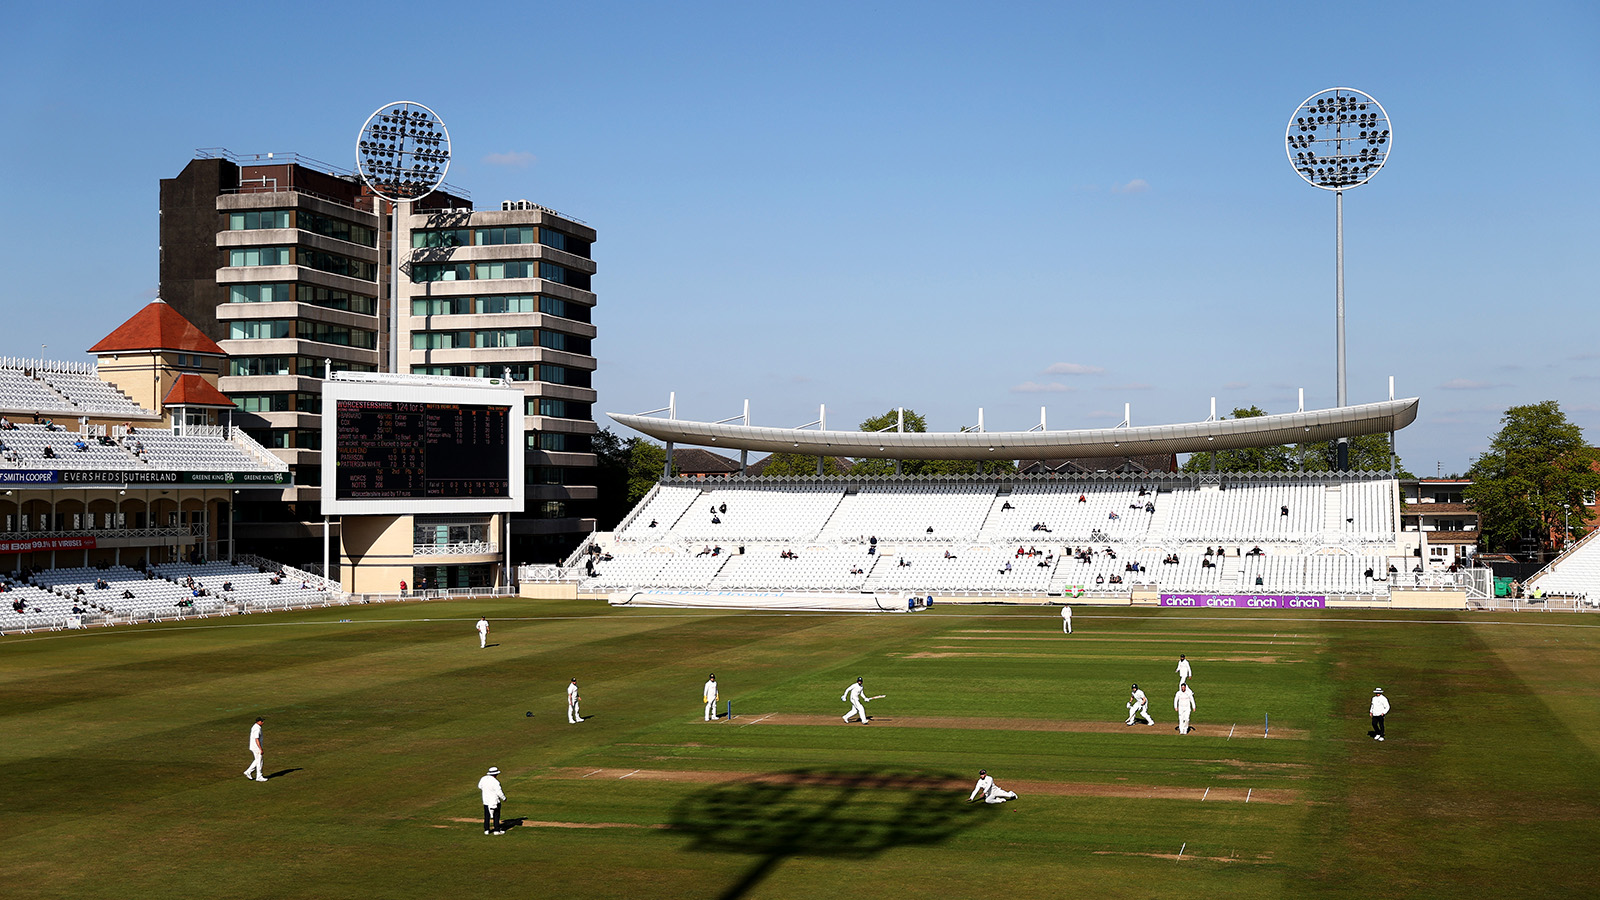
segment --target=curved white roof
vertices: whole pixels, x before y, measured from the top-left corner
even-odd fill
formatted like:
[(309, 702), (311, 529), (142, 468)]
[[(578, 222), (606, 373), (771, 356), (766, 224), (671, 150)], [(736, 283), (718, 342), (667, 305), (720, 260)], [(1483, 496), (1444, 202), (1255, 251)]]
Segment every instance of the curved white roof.
[(608, 412), (613, 421), (659, 440), (687, 445), (820, 456), (919, 459), (1043, 459), (1185, 453), (1327, 440), (1400, 430), (1417, 419), (1418, 397), (1322, 410), (1172, 425), (1063, 431), (925, 433), (822, 431), (701, 422)]

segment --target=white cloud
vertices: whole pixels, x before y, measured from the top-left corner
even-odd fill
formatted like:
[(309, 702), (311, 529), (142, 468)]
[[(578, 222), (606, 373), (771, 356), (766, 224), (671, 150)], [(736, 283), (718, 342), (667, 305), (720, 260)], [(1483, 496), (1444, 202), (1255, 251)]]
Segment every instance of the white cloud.
[(516, 168), (526, 168), (535, 162), (537, 158), (535, 154), (525, 151), (510, 151), (503, 153), (490, 153), (483, 158), (483, 162), (489, 165)]
[(1061, 362), (1052, 364), (1045, 370), (1045, 374), (1058, 375), (1077, 375), (1100, 374), (1104, 372), (1104, 368), (1085, 364)]
[(1031, 381), (1011, 387), (1010, 391), (1014, 393), (1052, 393), (1077, 391), (1077, 388), (1057, 382), (1051, 382), (1043, 384)]
[(1136, 178), (1126, 183), (1118, 185), (1113, 185), (1111, 189), (1111, 193), (1126, 194), (1138, 194), (1146, 192), (1150, 189), (1149, 183), (1143, 179)]

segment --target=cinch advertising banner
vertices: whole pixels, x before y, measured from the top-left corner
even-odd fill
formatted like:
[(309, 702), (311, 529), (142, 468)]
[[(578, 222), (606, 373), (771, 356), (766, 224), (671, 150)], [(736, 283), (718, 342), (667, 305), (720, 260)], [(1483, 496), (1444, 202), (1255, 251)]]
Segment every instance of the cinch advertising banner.
[(0, 541), (0, 554), (11, 554), (35, 551), (95, 549), (97, 545), (96, 537), (64, 537), (62, 538), (48, 538)]
[(1321, 609), (1326, 607), (1325, 596), (1253, 594), (1212, 594), (1208, 593), (1164, 594), (1160, 594), (1160, 605), (1164, 607), (1246, 608), (1253, 609)]

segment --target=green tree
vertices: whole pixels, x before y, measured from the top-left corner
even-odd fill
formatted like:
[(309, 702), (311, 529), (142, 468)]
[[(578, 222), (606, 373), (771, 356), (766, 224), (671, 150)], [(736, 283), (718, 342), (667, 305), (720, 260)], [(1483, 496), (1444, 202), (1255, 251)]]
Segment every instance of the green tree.
[(608, 429), (603, 428), (591, 439), (592, 449), (597, 458), (595, 477), (596, 497), (594, 507), (598, 530), (610, 532), (635, 503), (629, 492), (630, 468), (632, 449), (630, 445), (640, 439), (624, 440)]
[[(1563, 542), (1564, 504), (1581, 511), (1584, 492), (1600, 490), (1600, 474), (1595, 471), (1600, 455), (1585, 442), (1581, 428), (1568, 420), (1554, 400), (1508, 408), (1488, 451), (1478, 457), (1467, 474), (1474, 482), (1466, 491), (1467, 499), (1474, 504), (1480, 519), (1480, 542), (1489, 550), (1516, 550), (1525, 535), (1536, 541), (1540, 554), (1548, 554)], [(1583, 533), (1580, 515), (1569, 538)]]
[[(1332, 472), (1337, 467), (1337, 441), (1323, 442), (1221, 450), (1216, 452), (1216, 472), (1223, 473), (1287, 472), (1293, 471)], [(1390, 468), (1389, 436), (1384, 433), (1350, 437), (1350, 470), (1385, 472)], [(1190, 455), (1180, 469), (1187, 474), (1211, 472), (1211, 453), (1200, 452)], [(1253, 404), (1250, 408), (1235, 408), (1231, 414), (1234, 419), (1260, 417), (1268, 414)], [(1411, 477), (1402, 469), (1396, 473), (1401, 477)]]
[(628, 460), (627, 503), (630, 508), (646, 495), (661, 478), (666, 461), (665, 448), (646, 439), (636, 437), (627, 440)]
[[(904, 476), (945, 476), (1014, 473), (1016, 469), (1015, 460), (903, 460), (901, 470)], [(894, 471), (894, 459), (863, 458), (856, 461), (851, 470), (851, 475), (892, 475)], [(869, 418), (860, 424), (859, 431), (873, 433), (894, 431), (899, 422), (899, 410), (893, 409)], [(925, 433), (927, 429), (926, 418), (912, 409), (905, 409), (905, 432)]]
[[(1245, 473), (1294, 471), (1298, 469), (1295, 448), (1289, 445), (1274, 445), (1270, 446), (1220, 450), (1213, 453), (1192, 453), (1182, 466), (1181, 471), (1187, 473), (1203, 473), (1212, 471), (1212, 457), (1215, 456), (1215, 471), (1222, 473)], [(1232, 412), (1232, 419), (1255, 418), (1268, 414), (1253, 404), (1250, 408), (1235, 408)]]
[[(763, 477), (794, 477), (815, 476), (817, 457), (786, 453), (773, 453), (769, 458), (761, 473)], [(832, 457), (824, 457), (823, 473), (828, 477), (845, 474), (837, 459)]]

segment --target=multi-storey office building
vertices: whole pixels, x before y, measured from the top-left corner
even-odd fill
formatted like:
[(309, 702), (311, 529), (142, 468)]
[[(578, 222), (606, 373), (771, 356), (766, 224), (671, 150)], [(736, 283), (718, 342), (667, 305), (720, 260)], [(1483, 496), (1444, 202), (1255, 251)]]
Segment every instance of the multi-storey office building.
[[(594, 526), (583, 514), (595, 495), (591, 374), (597, 365), (590, 349), (594, 229), (524, 200), (477, 212), (463, 193), (449, 188), (402, 208), (398, 241), (391, 234), (391, 209), (350, 172), (293, 154), (241, 157), (222, 151), (202, 151), (177, 177), (161, 181), (161, 297), (217, 342), (229, 354), (220, 387), (237, 402), (236, 422), (295, 469), (297, 486), (268, 501), (240, 505), (240, 542), (257, 544), (263, 554), (296, 562), (320, 559), (323, 526), (320, 508), (320, 382), (330, 364), (334, 370), (503, 376), (523, 383), (527, 398), (528, 508), (511, 520), (513, 561), (548, 561), (562, 554)], [(416, 576), (445, 587), (476, 577), (443, 564)], [(397, 317), (390, 296), (396, 244), (401, 270)]]

